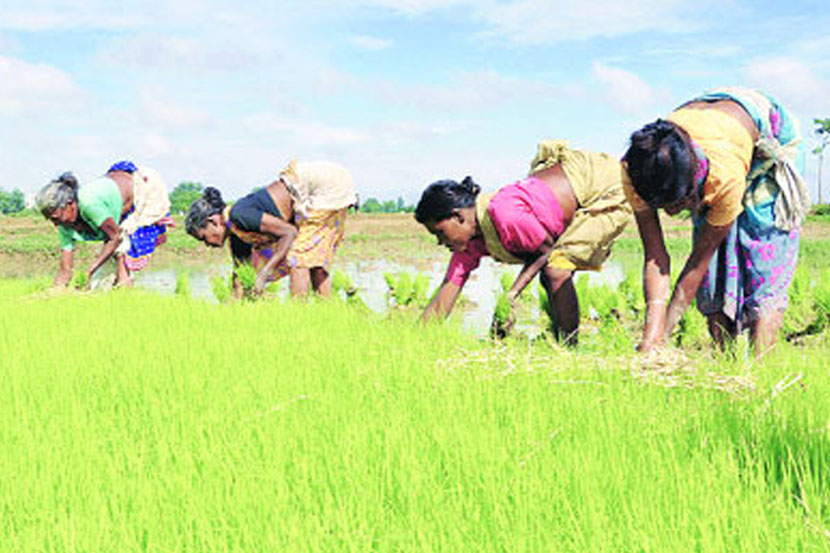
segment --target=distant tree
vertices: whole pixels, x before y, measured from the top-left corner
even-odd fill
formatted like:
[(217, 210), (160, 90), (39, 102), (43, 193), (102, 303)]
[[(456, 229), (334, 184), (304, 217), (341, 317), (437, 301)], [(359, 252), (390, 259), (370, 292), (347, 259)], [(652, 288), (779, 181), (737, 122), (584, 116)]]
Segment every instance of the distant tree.
[(361, 204), (360, 208), (360, 212), (365, 213), (379, 213), (383, 211), (383, 207), (381, 203), (375, 198), (368, 198)]
[(181, 214), (186, 213), (192, 203), (201, 197), (203, 191), (203, 187), (201, 183), (188, 181), (183, 181), (176, 186), (170, 194), (171, 212)]
[(403, 198), (399, 196), (396, 201), (388, 200), (382, 202), (375, 198), (369, 198), (360, 205), (359, 211), (362, 213), (409, 213), (414, 212), (415, 207), (412, 205), (407, 206)]
[(18, 189), (13, 190), (8, 192), (0, 188), (0, 212), (7, 215), (20, 212), (25, 209), (25, 197), (22, 191)]
[(830, 118), (821, 119), (817, 117), (814, 121), (815, 127), (814, 131), (819, 136), (820, 142), (819, 146), (813, 150), (813, 154), (818, 155), (818, 203), (823, 204), (822, 191), (822, 175), (823, 155), (824, 151), (830, 142)]

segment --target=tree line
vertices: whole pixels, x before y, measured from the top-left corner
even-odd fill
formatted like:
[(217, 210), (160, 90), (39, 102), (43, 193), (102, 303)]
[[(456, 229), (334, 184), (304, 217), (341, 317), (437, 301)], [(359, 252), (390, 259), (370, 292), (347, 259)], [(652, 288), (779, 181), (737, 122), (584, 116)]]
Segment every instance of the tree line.
[[(177, 185), (170, 194), (171, 208), (172, 213), (181, 214), (186, 213), (190, 205), (202, 195), (203, 189), (203, 185), (197, 182), (185, 181)], [(391, 200), (381, 201), (375, 198), (371, 197), (359, 203), (357, 210), (362, 213), (409, 213), (414, 212), (415, 207), (412, 205), (407, 205), (402, 197), (398, 197), (397, 200)]]
[(10, 191), (6, 191), (0, 188), (0, 213), (7, 215), (18, 213), (23, 211), (26, 207), (24, 194), (20, 189), (16, 188)]

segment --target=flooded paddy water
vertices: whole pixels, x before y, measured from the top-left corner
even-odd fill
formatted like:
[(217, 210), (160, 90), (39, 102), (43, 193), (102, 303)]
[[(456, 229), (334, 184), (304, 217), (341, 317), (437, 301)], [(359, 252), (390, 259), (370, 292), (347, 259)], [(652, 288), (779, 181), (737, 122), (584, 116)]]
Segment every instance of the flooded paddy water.
[[(428, 276), (430, 294), (441, 284), (446, 270), (446, 261), (421, 262), (417, 264), (398, 263), (383, 259), (365, 259), (344, 262), (334, 267), (349, 276), (356, 287), (358, 296), (373, 311), (381, 315), (387, 313), (390, 308), (389, 291), (384, 275), (389, 273), (396, 274), (404, 272), (414, 276), (420, 274)], [(514, 278), (521, 266), (500, 264), (489, 258), (483, 258), (480, 267), (472, 273), (462, 292), (463, 300), (455, 308), (460, 312), (464, 329), (478, 336), (487, 335), (497, 296), (500, 291), (502, 275), (509, 274)], [(180, 268), (149, 268), (136, 274), (135, 286), (165, 294), (175, 294), (178, 273), (183, 272), (187, 274), (191, 296), (197, 299), (215, 302), (211, 282), (217, 275), (225, 279), (230, 275), (230, 263)], [(604, 285), (615, 287), (625, 278), (623, 267), (616, 263), (609, 263), (599, 272), (577, 273), (576, 279), (582, 274), (586, 275), (591, 286)], [(534, 324), (540, 315), (535, 299), (529, 309), (529, 317), (519, 321), (518, 329), (528, 334), (535, 334), (539, 325)], [(102, 270), (102, 274), (93, 280), (93, 287), (104, 286), (111, 278), (106, 270)], [(287, 296), (288, 279), (282, 279), (277, 285), (279, 295)], [(535, 297), (538, 284), (535, 280), (523, 293)]]

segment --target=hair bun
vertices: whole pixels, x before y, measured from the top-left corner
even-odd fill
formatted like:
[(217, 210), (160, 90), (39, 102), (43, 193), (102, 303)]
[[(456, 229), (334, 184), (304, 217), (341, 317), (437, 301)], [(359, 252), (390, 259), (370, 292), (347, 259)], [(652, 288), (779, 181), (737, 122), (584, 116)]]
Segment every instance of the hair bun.
[(656, 145), (661, 143), (663, 140), (677, 132), (677, 126), (670, 121), (662, 119), (657, 120), (644, 126), (643, 128), (635, 132), (631, 137), (632, 143), (636, 143), (645, 148), (652, 148)]
[(78, 189), (78, 183), (77, 179), (72, 172), (64, 172), (56, 178), (54, 182), (58, 183), (63, 186), (66, 186), (72, 189)]
[(220, 191), (216, 188), (208, 186), (210, 187), (205, 188), (203, 192), (203, 197), (210, 205), (221, 209), (225, 206), (225, 202), (224, 202)]
[(477, 195), (481, 189), (479, 185), (475, 183), (471, 176), (466, 176), (460, 183), (462, 187), (472, 195)]

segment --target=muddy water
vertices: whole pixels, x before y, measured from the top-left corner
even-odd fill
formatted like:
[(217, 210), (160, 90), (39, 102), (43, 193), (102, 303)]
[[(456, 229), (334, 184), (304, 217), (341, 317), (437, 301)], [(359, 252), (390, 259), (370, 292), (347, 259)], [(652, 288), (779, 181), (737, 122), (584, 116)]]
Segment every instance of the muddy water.
[[(385, 273), (407, 272), (413, 275), (426, 274), (430, 279), (430, 290), (434, 290), (442, 281), (446, 268), (445, 262), (434, 262), (426, 267), (395, 263), (384, 259), (344, 262), (337, 266), (350, 277), (358, 289), (358, 295), (372, 311), (383, 314), (388, 310), (387, 286), (384, 277)], [(502, 274), (507, 273), (514, 277), (521, 267), (497, 263), (489, 258), (483, 258), (478, 269), (472, 273), (462, 293), (466, 301), (461, 307), (463, 311), (463, 328), (476, 335), (485, 335), (489, 328)], [(217, 275), (227, 278), (231, 266), (223, 264), (183, 269), (168, 268), (142, 271), (136, 275), (135, 286), (167, 294), (174, 294), (177, 273), (182, 270), (187, 271), (190, 290), (193, 297), (214, 302), (210, 281)], [(617, 286), (625, 276), (621, 265), (610, 263), (601, 272), (587, 272), (589, 284)], [(520, 321), (519, 330), (532, 334), (538, 326), (534, 322), (539, 315), (538, 308), (532, 307), (530, 321)], [(287, 294), (287, 278), (279, 282), (280, 294)], [(535, 282), (524, 293), (536, 295), (536, 286)], [(105, 283), (107, 275), (101, 275), (100, 282)]]

